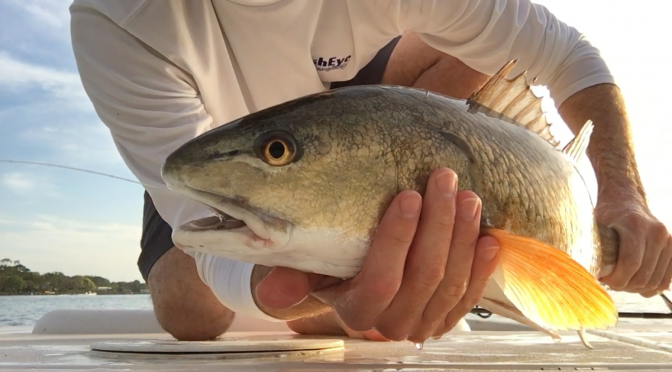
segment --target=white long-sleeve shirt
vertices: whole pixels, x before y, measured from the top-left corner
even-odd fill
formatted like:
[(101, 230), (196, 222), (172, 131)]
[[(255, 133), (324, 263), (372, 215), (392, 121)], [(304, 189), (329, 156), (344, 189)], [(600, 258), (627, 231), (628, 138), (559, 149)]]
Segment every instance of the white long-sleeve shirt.
[[(164, 159), (178, 146), (204, 132), (234, 120), (246, 114), (308, 94), (327, 90), (332, 82), (352, 79), (385, 44), (406, 31), (416, 31), (426, 44), (460, 59), (471, 68), (492, 75), (511, 59), (520, 59), (512, 75), (516, 75), (526, 69), (530, 77), (538, 77), (536, 84), (546, 85), (557, 106), (574, 93), (593, 84), (615, 82), (599, 54), (577, 31), (557, 19), (545, 8), (526, 0), (75, 0), (71, 7), (73, 49), (84, 87), (102, 121), (107, 126), (124, 161), (142, 183), (152, 186), (147, 188), (159, 213), (173, 228), (190, 220), (210, 215), (209, 209), (167, 190), (159, 174)], [(218, 283), (224, 280), (216, 267), (233, 263), (220, 258), (194, 253), (201, 277), (229, 308), (251, 309), (249, 293), (243, 295), (247, 308), (222, 294), (233, 289), (221, 287), (234, 284)], [(240, 289), (249, 292), (249, 264), (245, 270), (230, 271), (226, 280), (232, 281), (231, 272), (244, 276)]]

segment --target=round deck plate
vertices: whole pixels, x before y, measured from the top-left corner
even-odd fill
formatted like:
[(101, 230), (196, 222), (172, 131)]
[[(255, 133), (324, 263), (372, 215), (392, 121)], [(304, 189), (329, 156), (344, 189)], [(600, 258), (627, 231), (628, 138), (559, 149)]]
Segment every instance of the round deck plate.
[(124, 340), (97, 342), (91, 345), (91, 350), (121, 353), (172, 353), (176, 354), (227, 353), (269, 353), (278, 352), (309, 351), (339, 348), (344, 346), (343, 340), (337, 339), (330, 339), (310, 338), (292, 335), (288, 336), (267, 336), (257, 336), (228, 338), (224, 337), (213, 341), (187, 341), (165, 340)]

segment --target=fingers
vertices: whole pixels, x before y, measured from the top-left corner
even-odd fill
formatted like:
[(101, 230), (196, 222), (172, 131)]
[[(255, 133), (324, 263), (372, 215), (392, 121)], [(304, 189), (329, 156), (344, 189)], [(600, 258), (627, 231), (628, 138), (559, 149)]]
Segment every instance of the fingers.
[[(387, 338), (394, 340), (404, 340), (417, 324), (430, 300), (444, 277), (454, 227), (460, 227), (465, 223), (457, 224), (455, 217), (455, 200), (457, 188), (457, 176), (452, 170), (441, 169), (431, 175), (428, 183), (417, 233), (407, 259), (403, 282), (395, 298), (376, 323), (376, 329)], [(464, 261), (461, 269), (463, 272), (461, 281), (465, 287), (469, 277), (470, 262)], [(472, 209), (466, 212), (473, 218), (478, 198), (467, 207)], [(471, 238), (473, 244), (478, 236), (478, 228), (476, 228), (475, 237)], [(437, 316), (434, 320), (440, 322), (443, 318)], [(473, 245), (466, 250), (473, 250)], [(451, 276), (460, 275), (451, 273)]]
[(382, 336), (377, 330), (373, 329), (366, 331), (356, 331), (347, 326), (339, 317), (338, 314), (335, 314), (336, 321), (339, 326), (348, 336), (352, 338), (363, 339), (367, 339), (373, 341), (392, 341)]
[(602, 282), (606, 284), (611, 288), (615, 290), (625, 290), (628, 283), (632, 277), (640, 267), (643, 260), (645, 250), (639, 247), (643, 239), (643, 234), (634, 235), (629, 231), (619, 225), (613, 227), (618, 233), (620, 241), (619, 256), (613, 271), (607, 276), (602, 278)]
[[(657, 274), (659, 270), (664, 271), (663, 276), (658, 284), (654, 290), (656, 294), (660, 294), (670, 289), (670, 285), (672, 284), (672, 235), (667, 240), (667, 245), (661, 254), (658, 263), (658, 267), (655, 269)], [(654, 277), (650, 280), (655, 283), (656, 273)]]
[(416, 328), (414, 332), (408, 339), (414, 342), (421, 342), (432, 336), (435, 330), (442, 328), (446, 316), (458, 303), (462, 299), (470, 284), (470, 280), (476, 247), (480, 232), (480, 219), (481, 203), (476, 194), (470, 191), (458, 193), (457, 202), (457, 216), (454, 220), (454, 231), (446, 267), (446, 274), (426, 307), (421, 317), (421, 322)]
[[(653, 288), (651, 288), (653, 276), (660, 265), (659, 259), (666, 245), (669, 235), (664, 227), (662, 231), (656, 231), (660, 229), (655, 224), (650, 226), (648, 230), (644, 236), (644, 240), (640, 242), (641, 248), (645, 248), (641, 264), (639, 268), (628, 282), (626, 289), (630, 292), (638, 293), (644, 290), (655, 288), (659, 283), (660, 279)], [(660, 277), (662, 278), (665, 268), (663, 268)]]
[(287, 268), (277, 267), (270, 271), (270, 273), (263, 278), (255, 288), (256, 299), (264, 306), (276, 309), (285, 309), (293, 306), (304, 300), (310, 292), (311, 288), (308, 275), (302, 272)]
[(666, 291), (671, 289), (672, 275), (672, 263), (671, 261), (668, 265), (667, 269), (662, 281), (657, 289), (659, 290), (657, 291)]
[(476, 306), (483, 296), (488, 283), (498, 264), (499, 260), (499, 252), (500, 246), (498, 241), (492, 237), (486, 236), (479, 239), (476, 250), (476, 256), (471, 274), (470, 282), (466, 292), (457, 305), (447, 315), (444, 322), (444, 327), (433, 334), (434, 338), (440, 336), (446, 333), (455, 327), (459, 320), (468, 314), (474, 306)]
[[(641, 293), (645, 297), (646, 292), (656, 292), (664, 290), (666, 286), (664, 282), (664, 277), (670, 266), (672, 258), (672, 238), (670, 238), (667, 245), (660, 249), (660, 253), (656, 260), (652, 261), (655, 266), (650, 271), (652, 275), (645, 277), (641, 285), (638, 285), (637, 293)], [(639, 273), (632, 279), (631, 283), (637, 281)], [(668, 279), (667, 286), (670, 284)], [(644, 261), (646, 263), (646, 257)]]
[(386, 309), (397, 293), (402, 281), (407, 254), (416, 231), (422, 204), (422, 197), (415, 191), (403, 191), (395, 198), (383, 217), (378, 227), (376, 236), (369, 250), (361, 271), (358, 275), (341, 286), (314, 291), (312, 295), (335, 308), (343, 321), (352, 329), (356, 331), (368, 331), (374, 327), (376, 318)]
[(619, 257), (613, 272), (600, 280), (614, 290), (635, 293), (647, 294), (659, 286), (664, 280), (672, 255), (669, 241), (670, 236), (665, 226), (646, 212), (636, 211), (627, 214), (611, 225), (618, 232), (621, 242)]
[(339, 336), (346, 334), (351, 337), (354, 335), (349, 335), (345, 329), (341, 326), (334, 311), (330, 311), (316, 316), (305, 317), (289, 321), (286, 323), (289, 329), (301, 335), (313, 335), (328, 336), (332, 335)]
[(301, 318), (289, 321), (286, 324), (291, 330), (301, 335), (340, 336), (346, 335), (351, 338), (360, 339), (366, 339), (374, 341), (390, 341), (374, 330), (362, 332), (352, 330), (344, 324), (334, 310), (315, 316)]

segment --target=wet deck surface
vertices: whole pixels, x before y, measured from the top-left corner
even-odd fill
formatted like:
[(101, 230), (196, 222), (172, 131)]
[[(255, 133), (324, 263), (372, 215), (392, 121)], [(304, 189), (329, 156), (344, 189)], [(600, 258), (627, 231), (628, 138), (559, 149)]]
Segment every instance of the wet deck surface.
[[(471, 370), (495, 371), (560, 370), (601, 370), (672, 371), (672, 329), (613, 329), (608, 331), (607, 338), (593, 334), (587, 336), (595, 349), (591, 350), (584, 347), (575, 333), (564, 333), (562, 343), (555, 343), (546, 335), (532, 331), (475, 331), (445, 336), (442, 340), (430, 340), (420, 352), (411, 343), (384, 343), (344, 339), (344, 347), (327, 350), (257, 354), (234, 353), (228, 354), (137, 354), (91, 351), (91, 345), (97, 342), (171, 340), (166, 334), (98, 335), (42, 335), (0, 332), (0, 370), (24, 370), (53, 371), (57, 370), (206, 371), (253, 370), (257, 371), (384, 370), (394, 371), (415, 370)], [(265, 338), (288, 337), (309, 338), (286, 333), (233, 333), (226, 338)], [(628, 342), (641, 340), (663, 347), (652, 348)], [(612, 340), (622, 334), (627, 340)]]

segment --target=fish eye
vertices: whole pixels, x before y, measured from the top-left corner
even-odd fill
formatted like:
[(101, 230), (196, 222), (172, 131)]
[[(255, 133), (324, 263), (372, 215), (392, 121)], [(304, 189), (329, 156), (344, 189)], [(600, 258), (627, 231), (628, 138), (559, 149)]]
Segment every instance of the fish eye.
[(282, 132), (272, 132), (262, 135), (257, 139), (255, 149), (256, 154), (266, 163), (273, 166), (283, 166), (289, 164), (294, 160), (297, 150), (294, 139), (286, 133)]

